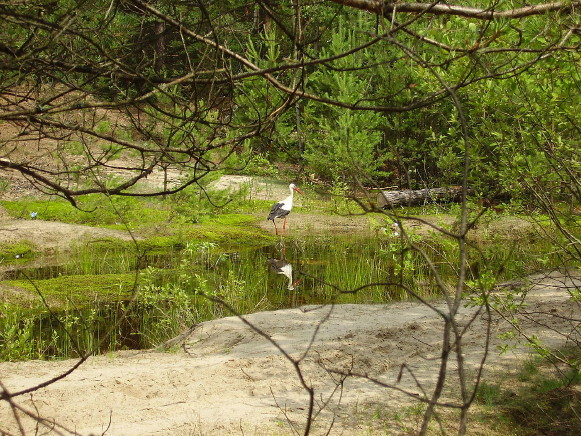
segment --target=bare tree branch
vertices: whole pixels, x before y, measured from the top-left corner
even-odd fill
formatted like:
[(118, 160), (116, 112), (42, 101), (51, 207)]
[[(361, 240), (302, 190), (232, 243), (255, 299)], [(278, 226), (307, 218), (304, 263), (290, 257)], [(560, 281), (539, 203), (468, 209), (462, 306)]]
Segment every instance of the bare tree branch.
[(485, 20), (508, 19), (516, 19), (534, 15), (546, 14), (552, 12), (569, 11), (577, 7), (581, 6), (581, 2), (577, 1), (565, 2), (554, 2), (537, 5), (532, 5), (505, 11), (497, 11), (493, 8), (485, 9), (463, 6), (444, 4), (440, 4), (439, 0), (433, 3), (408, 3), (390, 2), (378, 0), (329, 0), (345, 6), (368, 11), (389, 18), (395, 13), (422, 13), (434, 15), (450, 15)]

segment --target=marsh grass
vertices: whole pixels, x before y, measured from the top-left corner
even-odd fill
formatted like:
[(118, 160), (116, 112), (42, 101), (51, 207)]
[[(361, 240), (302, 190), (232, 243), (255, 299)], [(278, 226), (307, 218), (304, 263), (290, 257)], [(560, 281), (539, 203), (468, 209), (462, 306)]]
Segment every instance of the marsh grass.
[(78, 357), (88, 350), (93, 350), (101, 352), (122, 348), (122, 343), (117, 334), (121, 328), (110, 329), (110, 325), (117, 321), (112, 315), (117, 312), (103, 305), (87, 310), (79, 310), (73, 305), (69, 308), (56, 311), (47, 311), (39, 305), (34, 308), (10, 307), (4, 305), (3, 318), (0, 323), (1, 328), (0, 333), (0, 360), (7, 360), (46, 359), (72, 357)]
[[(203, 223), (185, 226), (178, 233), (135, 243), (107, 241), (75, 247), (68, 261), (60, 266), (25, 270), (26, 275), (2, 282), (37, 298), (5, 305), (0, 322), (0, 344), (5, 351), (1, 359), (62, 358), (88, 351), (97, 353), (113, 349), (154, 347), (199, 322), (231, 315), (224, 307), (208, 300), (202, 294), (221, 298), (239, 313), (281, 309), (308, 304), (343, 303), (385, 303), (410, 298), (407, 288), (427, 299), (442, 298), (442, 290), (436, 286), (435, 272), (428, 267), (422, 255), (401, 238), (384, 233), (361, 235), (320, 234), (313, 237), (288, 237), (279, 239), (253, 226), (253, 218), (245, 215), (229, 213), (205, 218)], [(495, 241), (471, 245), (467, 293), (487, 291), (499, 279), (512, 279), (560, 263), (560, 258), (540, 239), (527, 245)], [(436, 235), (412, 235), (412, 242), (431, 259), (435, 270), (447, 286), (454, 286), (457, 275), (454, 259), (458, 258), (457, 245), (452, 239)], [(288, 278), (269, 269), (268, 260), (284, 258), (293, 266), (292, 282), (300, 280), (294, 290), (288, 290)], [(348, 292), (363, 286), (358, 292)]]

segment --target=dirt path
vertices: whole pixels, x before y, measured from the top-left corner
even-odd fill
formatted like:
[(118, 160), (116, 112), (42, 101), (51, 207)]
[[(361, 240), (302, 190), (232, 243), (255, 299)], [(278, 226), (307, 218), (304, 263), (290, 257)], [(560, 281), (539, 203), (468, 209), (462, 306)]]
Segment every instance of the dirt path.
[[(270, 342), (236, 318), (231, 317), (204, 323), (196, 327), (178, 352), (123, 352), (91, 358), (66, 378), (31, 394), (14, 398), (17, 405), (25, 410), (82, 434), (133, 435), (238, 434), (291, 434), (290, 424), (303, 432), (308, 406), (308, 397), (291, 362)], [(339, 305), (334, 307), (306, 308), (251, 314), (246, 319), (280, 346), (293, 359), (302, 359), (300, 367), (307, 384), (315, 389), (317, 415), (314, 434), (323, 434), (335, 419), (333, 434), (380, 434), (384, 434), (385, 427), (376, 428), (372, 417), (375, 410), (395, 411), (413, 403), (416, 399), (359, 378), (347, 378), (341, 391), (337, 389), (338, 376), (328, 370), (358, 372), (421, 396), (416, 380), (429, 392), (433, 387), (439, 363), (439, 345), (442, 339), (442, 321), (430, 308), (414, 303), (399, 303), (390, 305)], [(554, 315), (581, 317), (579, 305), (571, 302), (563, 287), (572, 285), (571, 280), (565, 283), (559, 275), (539, 277), (529, 296), (528, 312), (538, 312), (537, 321), (522, 324), (530, 334), (534, 334), (550, 345), (560, 345), (563, 339), (555, 331), (570, 332), (570, 323)], [(8, 391), (14, 392), (34, 386), (66, 371), (77, 362), (72, 360), (55, 362), (32, 361), (0, 364), (1, 382)], [(500, 356), (494, 347), (500, 343), (496, 336), (508, 327), (501, 321), (494, 318), (491, 350), (488, 356), (486, 373), (516, 371), (517, 362), (528, 352), (522, 346)], [(486, 329), (484, 317), (478, 316), (470, 328), (463, 351), (468, 367), (473, 374), (483, 356)], [(0, 408), (0, 428), (13, 434), (20, 432), (8, 403), (3, 402)], [(451, 370), (445, 393), (446, 398), (455, 399), (457, 382)], [(32, 434), (37, 423), (19, 411), (20, 426)], [(465, 325), (472, 316), (475, 309), (462, 308), (460, 317)], [(413, 371), (416, 381), (406, 371), (399, 383), (397, 377), (404, 362)], [(398, 434), (396, 425), (387, 434)], [(546, 328), (546, 323), (556, 330)]]

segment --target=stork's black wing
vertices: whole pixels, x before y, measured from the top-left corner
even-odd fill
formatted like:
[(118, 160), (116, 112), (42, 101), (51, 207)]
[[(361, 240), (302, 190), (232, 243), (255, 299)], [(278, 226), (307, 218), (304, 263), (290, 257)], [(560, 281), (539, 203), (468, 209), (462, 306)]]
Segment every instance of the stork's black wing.
[(274, 204), (267, 218), (267, 220), (273, 220), (276, 218), (280, 218), (284, 217), (289, 214), (289, 210), (283, 208), (284, 204), (283, 202), (279, 202), (279, 203)]

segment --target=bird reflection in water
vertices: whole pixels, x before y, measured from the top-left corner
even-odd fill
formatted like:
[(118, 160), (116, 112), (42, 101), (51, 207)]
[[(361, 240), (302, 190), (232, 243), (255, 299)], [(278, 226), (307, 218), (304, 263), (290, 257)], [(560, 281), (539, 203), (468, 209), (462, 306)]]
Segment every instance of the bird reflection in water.
[(288, 281), (287, 290), (294, 290), (300, 283), (302, 279), (298, 279), (293, 281), (293, 267), (291, 263), (286, 260), (285, 256), (286, 252), (285, 245), (283, 241), (281, 241), (281, 259), (270, 258), (266, 259), (274, 273), (283, 275), (287, 277)]
[(292, 264), (284, 259), (273, 259), (271, 258), (266, 260), (269, 262), (271, 268), (275, 273), (283, 275), (288, 278), (288, 283), (287, 290), (294, 290), (296, 286), (300, 283), (301, 279), (299, 279), (293, 282), (293, 269)]

